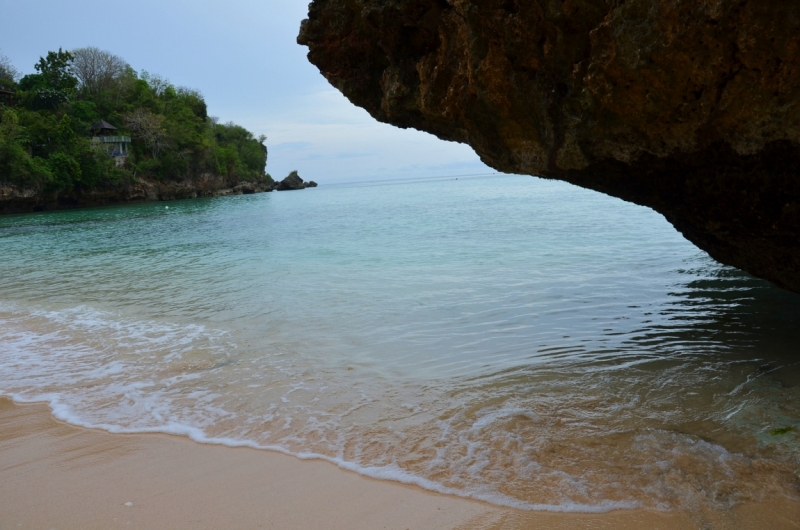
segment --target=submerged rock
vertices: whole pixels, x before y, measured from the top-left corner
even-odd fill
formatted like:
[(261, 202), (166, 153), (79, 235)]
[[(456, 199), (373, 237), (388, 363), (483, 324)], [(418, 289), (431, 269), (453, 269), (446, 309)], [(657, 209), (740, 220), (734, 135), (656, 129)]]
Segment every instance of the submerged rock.
[(486, 164), (501, 171), (556, 178), (653, 208), (664, 216), (688, 239), (721, 262), (732, 265), (800, 293), (800, 4), (783, 0), (740, 1), (568, 0), (389, 0), (314, 0), (297, 41), (309, 47), (309, 59), (337, 89), (380, 121), (427, 131), (441, 138), (470, 144)]

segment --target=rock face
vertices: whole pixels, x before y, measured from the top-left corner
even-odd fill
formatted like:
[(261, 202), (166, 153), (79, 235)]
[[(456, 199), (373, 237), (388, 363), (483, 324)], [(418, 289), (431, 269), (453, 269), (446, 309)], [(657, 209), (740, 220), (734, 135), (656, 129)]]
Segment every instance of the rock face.
[(202, 175), (197, 179), (172, 182), (162, 182), (146, 179), (138, 179), (132, 183), (106, 188), (97, 188), (78, 192), (74, 191), (56, 194), (47, 194), (0, 183), (0, 214), (23, 213), (38, 211), (67, 209), (139, 202), (171, 200), (246, 194), (272, 191), (272, 181), (265, 179), (261, 181), (241, 181), (213, 175)]
[(293, 171), (285, 178), (277, 184), (276, 190), (281, 191), (304, 189), (304, 182), (302, 178), (298, 174), (296, 171)]
[(286, 178), (281, 181), (276, 183), (274, 189), (278, 191), (298, 190), (317, 186), (317, 183), (313, 181), (308, 182), (304, 182), (302, 178), (298, 175), (297, 171), (292, 171)]
[(784, 0), (391, 0), (314, 0), (297, 42), (309, 46), (309, 59), (337, 89), (380, 121), (427, 131), (441, 138), (470, 144), (484, 162), (498, 170), (560, 179), (650, 207), (661, 213), (688, 239), (720, 261), (800, 293), (800, 3)]

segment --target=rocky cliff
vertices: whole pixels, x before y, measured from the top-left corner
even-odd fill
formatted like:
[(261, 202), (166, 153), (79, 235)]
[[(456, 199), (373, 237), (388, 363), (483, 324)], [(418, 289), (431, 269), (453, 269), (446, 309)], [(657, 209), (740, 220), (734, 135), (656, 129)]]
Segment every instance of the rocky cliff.
[(498, 170), (560, 179), (650, 207), (663, 214), (685, 237), (721, 261), (800, 293), (800, 2), (779, 0), (314, 0), (297, 42), (309, 46), (309, 59), (337, 89), (380, 121), (430, 132), (441, 138), (470, 144), (484, 162)]
[(0, 214), (19, 213), (141, 202), (169, 200), (244, 194), (273, 191), (274, 184), (271, 179), (244, 182), (219, 176), (203, 175), (195, 179), (163, 182), (149, 179), (138, 179), (133, 182), (120, 185), (57, 193), (45, 193), (8, 184), (0, 184)]

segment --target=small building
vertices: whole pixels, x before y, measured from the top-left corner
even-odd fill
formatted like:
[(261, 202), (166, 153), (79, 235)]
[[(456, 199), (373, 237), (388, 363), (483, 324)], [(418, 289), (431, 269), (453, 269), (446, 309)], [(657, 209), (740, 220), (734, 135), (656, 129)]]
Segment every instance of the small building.
[(10, 91), (0, 86), (0, 104), (8, 106), (13, 106), (14, 95), (14, 91)]
[(93, 136), (92, 141), (101, 144), (106, 150), (110, 156), (117, 159), (117, 165), (122, 165), (127, 157), (129, 152), (131, 142), (131, 138), (127, 136), (120, 136), (116, 135), (117, 128), (105, 121), (106, 120), (102, 120), (92, 125), (91, 129)]

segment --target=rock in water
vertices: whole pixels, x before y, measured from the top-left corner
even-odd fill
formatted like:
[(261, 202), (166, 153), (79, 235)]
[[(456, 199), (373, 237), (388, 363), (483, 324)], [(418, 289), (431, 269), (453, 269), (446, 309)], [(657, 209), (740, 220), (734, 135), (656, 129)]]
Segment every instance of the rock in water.
[(277, 191), (296, 190), (300, 190), (306, 187), (304, 182), (302, 178), (298, 175), (297, 171), (292, 171), (287, 177), (277, 184)]
[(781, 0), (482, 0), (314, 0), (297, 42), (309, 46), (309, 59), (337, 89), (380, 121), (430, 132), (441, 138), (470, 144), (485, 163), (500, 171), (556, 178), (650, 207), (663, 214), (684, 236), (721, 262), (732, 265), (800, 293), (800, 2)]

